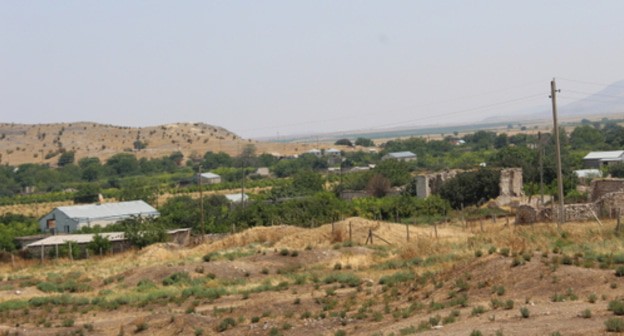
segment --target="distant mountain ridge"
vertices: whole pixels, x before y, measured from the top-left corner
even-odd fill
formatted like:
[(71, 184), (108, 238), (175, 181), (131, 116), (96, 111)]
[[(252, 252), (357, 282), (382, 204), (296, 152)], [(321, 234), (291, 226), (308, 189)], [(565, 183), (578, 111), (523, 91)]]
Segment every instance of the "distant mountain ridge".
[[(560, 108), (560, 112), (562, 116), (606, 114), (611, 114), (624, 112), (624, 80), (621, 80), (612, 84), (597, 92), (587, 97), (565, 105)], [(573, 90), (569, 91), (573, 93), (577, 92)], [(564, 88), (562, 94), (566, 93)]]

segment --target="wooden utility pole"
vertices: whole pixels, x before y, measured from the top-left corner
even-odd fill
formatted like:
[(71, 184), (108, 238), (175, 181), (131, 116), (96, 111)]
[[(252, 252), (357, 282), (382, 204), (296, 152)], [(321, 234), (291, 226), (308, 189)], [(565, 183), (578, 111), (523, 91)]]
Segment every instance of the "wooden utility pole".
[(563, 186), (563, 182), (561, 162), (560, 142), (558, 122), (557, 119), (557, 114), (556, 93), (561, 91), (556, 89), (556, 83), (554, 77), (551, 83), (551, 95), (553, 118), (555, 143), (557, 166), (558, 193), (559, 199), (559, 210), (558, 227), (565, 222), (565, 210), (564, 205)]
[(198, 184), (200, 203), (200, 229), (201, 239), (202, 243), (204, 241), (205, 231), (204, 207), (203, 197), (202, 182), (202, 177), (201, 172), (202, 168), (201, 163), (198, 167)]
[(541, 132), (538, 132), (538, 144), (539, 142), (538, 149), (539, 160), (540, 182), (540, 205), (544, 207), (544, 189), (543, 170), (543, 165), (544, 149), (544, 145), (542, 140), (542, 136)]

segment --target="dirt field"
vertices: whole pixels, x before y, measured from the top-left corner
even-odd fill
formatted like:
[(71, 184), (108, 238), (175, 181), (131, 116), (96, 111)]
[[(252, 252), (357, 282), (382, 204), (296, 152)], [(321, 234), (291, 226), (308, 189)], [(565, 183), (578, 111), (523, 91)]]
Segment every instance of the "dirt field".
[[(0, 264), (0, 332), (22, 335), (128, 335), (132, 334), (159, 335), (469, 335), (474, 331), (486, 335), (607, 335), (605, 320), (616, 317), (608, 308), (610, 302), (624, 297), (624, 277), (617, 277), (615, 269), (624, 263), (621, 239), (613, 234), (615, 223), (567, 223), (560, 233), (552, 224), (518, 227), (504, 225), (505, 221), (465, 227), (459, 223), (450, 223), (436, 228), (429, 226), (414, 226), (350, 218), (340, 222), (309, 229), (287, 226), (259, 227), (187, 248), (171, 244), (159, 244), (117, 255), (86, 260), (50, 260), (41, 265), (35, 260), (17, 260)], [(374, 244), (366, 244), (370, 232)]]

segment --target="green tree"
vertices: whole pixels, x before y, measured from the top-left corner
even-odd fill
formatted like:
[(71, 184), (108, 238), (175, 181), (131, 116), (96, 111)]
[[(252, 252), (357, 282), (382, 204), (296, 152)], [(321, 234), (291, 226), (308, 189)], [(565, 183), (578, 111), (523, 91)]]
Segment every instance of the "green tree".
[(307, 170), (309, 171), (302, 171), (298, 173), (293, 176), (293, 181), (292, 186), (297, 194), (315, 193), (323, 190), (323, 186), (324, 182), (320, 174), (314, 172)]
[(227, 153), (221, 152), (216, 153), (209, 151), (204, 154), (202, 163), (202, 167), (207, 170), (210, 170), (221, 167), (232, 167), (232, 158)]
[(352, 147), (353, 145), (353, 144), (349, 139), (343, 138), (344, 139), (340, 139), (335, 142), (335, 145), (339, 145)]
[(75, 152), (73, 151), (66, 151), (62, 153), (58, 160), (58, 166), (61, 167), (74, 163), (75, 157)]
[(403, 161), (388, 159), (390, 160), (383, 160), (375, 167), (373, 171), (378, 174), (382, 175), (389, 180), (392, 186), (399, 186), (407, 184), (411, 178), (409, 164)]
[(93, 203), (98, 202), (99, 195), (100, 189), (98, 185), (93, 183), (87, 183), (79, 186), (73, 198), (74, 203), (76, 204)]
[(139, 217), (133, 216), (122, 221), (121, 223), (124, 229), (125, 238), (133, 245), (140, 248), (156, 243), (166, 241), (167, 237), (165, 227), (157, 220), (151, 217)]
[(497, 197), (500, 191), (499, 188), (500, 174), (500, 170), (480, 168), (479, 170), (460, 173), (443, 183), (440, 190), (440, 196), (448, 201), (454, 209), (459, 209), (463, 205), (465, 206), (477, 204)]
[(131, 175), (135, 174), (139, 172), (139, 165), (138, 161), (135, 156), (129, 153), (120, 153), (114, 155), (108, 159), (106, 163), (106, 167), (110, 170), (111, 175), (116, 176), (122, 177)]
[(612, 177), (620, 178), (624, 178), (624, 163), (617, 163), (619, 164), (610, 165), (608, 168), (609, 175), (610, 173)]
[(121, 185), (119, 198), (123, 201), (143, 200), (144, 201), (151, 204), (155, 203), (157, 196), (157, 187), (154, 180), (143, 176), (135, 177), (124, 179)]
[(585, 149), (592, 150), (604, 148), (605, 138), (601, 131), (593, 127), (588, 125), (576, 127), (570, 134), (570, 143), (573, 149)]
[(92, 251), (92, 253), (96, 254), (105, 253), (110, 250), (112, 245), (110, 241), (107, 237), (103, 236), (98, 233), (97, 233), (93, 236), (93, 240), (88, 244), (87, 248)]
[(375, 146), (373, 140), (369, 139), (370, 138), (358, 137), (355, 142), (356, 147), (357, 146), (368, 147), (373, 147)]

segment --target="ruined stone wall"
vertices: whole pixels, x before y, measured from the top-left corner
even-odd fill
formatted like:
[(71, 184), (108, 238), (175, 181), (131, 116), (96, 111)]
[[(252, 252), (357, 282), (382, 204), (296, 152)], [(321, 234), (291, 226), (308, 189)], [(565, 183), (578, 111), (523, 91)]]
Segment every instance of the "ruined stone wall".
[(624, 179), (611, 178), (609, 179), (595, 179), (591, 182), (590, 187), (590, 198), (591, 202), (595, 202), (599, 200), (602, 196), (606, 194), (620, 191), (624, 191)]
[(523, 185), (522, 168), (506, 168), (501, 170), (499, 186), (500, 190), (500, 196), (519, 197), (524, 196), (523, 189)]
[(464, 170), (450, 170), (446, 171), (429, 174), (417, 176), (417, 198), (425, 198), (433, 194), (439, 193), (440, 188), (445, 181), (454, 177)]
[(622, 214), (624, 211), (624, 191), (616, 192), (608, 193), (600, 197), (600, 199), (596, 202), (597, 210), (599, 216), (604, 217), (614, 218), (617, 214), (618, 208)]
[[(593, 203), (583, 203), (579, 204), (567, 204), (564, 206), (565, 210), (565, 221), (568, 222), (583, 221), (594, 220), (594, 215), (592, 215), (596, 213), (596, 205)], [(554, 208), (549, 207), (540, 209), (539, 213), (537, 217), (537, 221), (542, 222), (557, 221), (559, 214), (558, 206)]]

